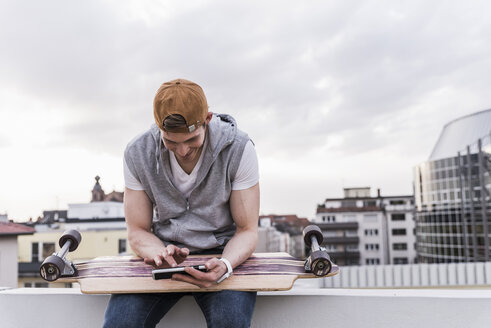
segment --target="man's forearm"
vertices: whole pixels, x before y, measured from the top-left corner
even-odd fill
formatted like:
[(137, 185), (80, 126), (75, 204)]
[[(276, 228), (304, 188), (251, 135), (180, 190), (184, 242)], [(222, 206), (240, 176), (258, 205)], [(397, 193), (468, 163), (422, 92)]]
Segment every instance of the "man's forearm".
[(140, 229), (135, 230), (130, 230), (128, 234), (129, 243), (133, 251), (139, 256), (143, 258), (154, 258), (155, 254), (160, 253), (165, 246), (163, 242), (155, 235), (151, 232)]
[(251, 256), (255, 249), (257, 244), (258, 236), (257, 228), (246, 230), (247, 229), (238, 230), (233, 237), (227, 244), (222, 255), (224, 257), (229, 260), (234, 268), (242, 263)]
[(231, 195), (230, 202), (230, 206), (232, 215), (237, 228), (236, 232), (232, 239), (228, 242), (222, 255), (231, 262), (233, 268), (245, 261), (252, 254), (256, 247), (258, 238), (259, 194), (259, 183), (245, 190), (234, 190)]

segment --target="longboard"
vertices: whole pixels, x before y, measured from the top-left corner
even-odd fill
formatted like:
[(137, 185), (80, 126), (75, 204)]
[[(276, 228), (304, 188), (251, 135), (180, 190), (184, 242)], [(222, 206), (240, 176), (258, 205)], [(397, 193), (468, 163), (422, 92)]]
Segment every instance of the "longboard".
[[(320, 278), (312, 273), (305, 272), (303, 260), (297, 259), (286, 253), (255, 253), (247, 260), (235, 268), (232, 275), (221, 283), (208, 288), (202, 288), (185, 282), (175, 281), (170, 279), (156, 280), (152, 278), (153, 267), (144, 263), (141, 258), (126, 256), (98, 257), (92, 260), (75, 263), (76, 271), (73, 276), (60, 278), (58, 282), (68, 283), (79, 282), (82, 293), (91, 294), (147, 293), (188, 292), (200, 292), (226, 290), (257, 291), (282, 291), (291, 289), (295, 281), (300, 278)], [(185, 266), (203, 264), (208, 260), (219, 255), (192, 255), (179, 265)], [(331, 270), (325, 277), (330, 277), (339, 273), (339, 267), (333, 263)]]

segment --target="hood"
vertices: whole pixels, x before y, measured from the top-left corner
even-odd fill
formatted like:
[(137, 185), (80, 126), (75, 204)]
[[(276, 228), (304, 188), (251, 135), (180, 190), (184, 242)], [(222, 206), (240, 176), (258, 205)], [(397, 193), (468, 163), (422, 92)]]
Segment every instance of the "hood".
[(208, 149), (210, 151), (214, 158), (219, 154), (222, 149), (231, 143), (234, 139), (237, 133), (237, 125), (235, 120), (232, 116), (225, 114), (214, 114), (213, 118), (210, 122), (208, 126), (207, 137), (209, 138)]

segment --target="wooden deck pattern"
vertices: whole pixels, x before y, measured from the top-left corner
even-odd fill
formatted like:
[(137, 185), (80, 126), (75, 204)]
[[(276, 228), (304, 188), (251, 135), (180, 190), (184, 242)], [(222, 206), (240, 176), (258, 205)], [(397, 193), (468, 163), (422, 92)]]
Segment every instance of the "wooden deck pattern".
[[(141, 258), (131, 257), (101, 257), (88, 261), (76, 263), (77, 274), (73, 277), (59, 279), (60, 282), (79, 282), (83, 293), (130, 293), (153, 292), (178, 292), (230, 290), (274, 291), (291, 289), (296, 278), (316, 278), (312, 273), (305, 273), (302, 260), (295, 259), (286, 253), (256, 253), (235, 269), (233, 275), (220, 284), (209, 288), (202, 288), (183, 282), (173, 281), (169, 279), (159, 280), (153, 280), (151, 272), (153, 267), (144, 263)], [(189, 256), (181, 265), (192, 265), (203, 264), (214, 256), (210, 255)], [(335, 265), (328, 277), (339, 273), (339, 268)]]

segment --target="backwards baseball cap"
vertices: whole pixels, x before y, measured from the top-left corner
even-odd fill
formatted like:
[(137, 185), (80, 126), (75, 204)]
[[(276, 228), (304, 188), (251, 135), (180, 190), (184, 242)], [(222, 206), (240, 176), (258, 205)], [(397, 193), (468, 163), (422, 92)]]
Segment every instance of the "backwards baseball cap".
[(208, 113), (208, 107), (205, 95), (201, 87), (195, 83), (184, 79), (178, 79), (163, 83), (157, 92), (154, 99), (154, 115), (157, 126), (161, 129), (165, 131), (164, 121), (169, 115), (176, 114), (181, 115), (186, 122), (186, 125), (177, 129), (173, 128), (171, 132), (192, 132), (202, 125), (205, 121)]

